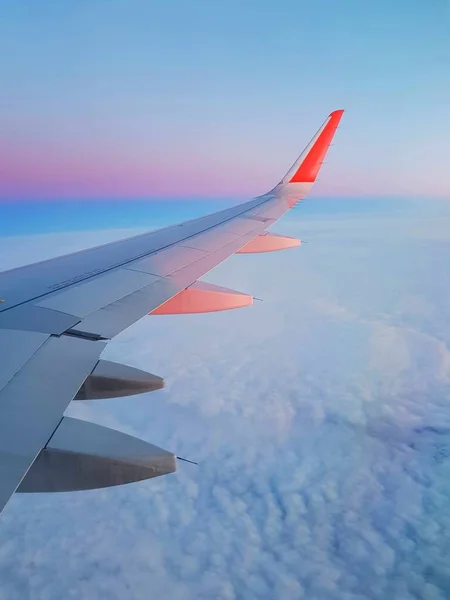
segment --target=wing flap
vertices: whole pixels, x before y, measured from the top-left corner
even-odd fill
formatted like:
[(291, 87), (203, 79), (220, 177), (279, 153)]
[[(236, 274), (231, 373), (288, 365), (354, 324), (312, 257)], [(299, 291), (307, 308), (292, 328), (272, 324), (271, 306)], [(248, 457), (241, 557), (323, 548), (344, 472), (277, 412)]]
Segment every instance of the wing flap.
[(80, 319), (74, 315), (38, 306), (32, 303), (25, 303), (25, 304), (13, 307), (13, 308), (0, 314), (0, 330), (22, 330), (30, 332), (36, 332), (59, 335), (66, 331), (78, 323)]
[(38, 306), (45, 308), (75, 315), (80, 319), (97, 311), (107, 305), (149, 285), (159, 278), (154, 275), (124, 268), (120, 268), (85, 282), (77, 284), (54, 294), (49, 295), (39, 302)]
[(73, 328), (74, 331), (87, 332), (106, 338), (110, 339), (143, 317), (149, 312), (163, 303), (180, 291), (180, 288), (176, 281), (169, 277), (159, 279), (148, 286), (116, 301), (89, 315), (82, 320), (80, 324)]
[(45, 342), (49, 338), (49, 334), (35, 332), (4, 330), (0, 329), (1, 368), (0, 369), (0, 390), (11, 380), (39, 349)]
[(87, 376), (91, 373), (105, 345), (100, 342), (93, 342), (66, 336), (58, 337), (48, 336), (35, 352), (31, 354), (21, 368), (6, 384), (0, 392), (0, 511), (14, 492), (41, 449), (44, 447), (58, 425), (66, 408)]

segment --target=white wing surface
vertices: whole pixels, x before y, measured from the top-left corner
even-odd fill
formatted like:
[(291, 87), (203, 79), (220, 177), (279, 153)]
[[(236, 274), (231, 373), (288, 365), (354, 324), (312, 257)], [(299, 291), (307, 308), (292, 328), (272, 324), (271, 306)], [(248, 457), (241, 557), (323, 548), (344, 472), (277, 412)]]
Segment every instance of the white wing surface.
[(274, 251), (298, 245), (299, 240), (269, 233), (268, 228), (306, 195), (313, 184), (343, 113), (337, 110), (330, 115), (285, 177), (268, 193), (237, 206), (177, 225), (83, 251), (0, 273), (0, 512), (14, 492), (62, 491), (111, 486), (176, 471), (176, 459), (173, 454), (137, 439), (103, 427), (64, 417), (64, 412), (72, 399), (91, 399), (128, 395), (161, 388), (164, 382), (154, 375), (100, 359), (106, 342), (148, 313), (167, 314), (221, 310), (251, 304), (253, 299), (247, 295), (197, 281), (204, 275), (234, 253)]

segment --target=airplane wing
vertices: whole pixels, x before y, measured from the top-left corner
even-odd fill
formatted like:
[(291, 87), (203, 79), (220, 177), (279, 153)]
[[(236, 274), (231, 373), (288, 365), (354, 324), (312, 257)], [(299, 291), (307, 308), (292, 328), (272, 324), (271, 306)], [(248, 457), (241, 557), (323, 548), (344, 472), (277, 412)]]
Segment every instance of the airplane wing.
[(0, 512), (14, 492), (47, 492), (99, 488), (162, 475), (176, 470), (176, 457), (171, 453), (143, 441), (107, 428), (63, 416), (71, 400), (104, 398), (134, 394), (163, 387), (163, 379), (142, 371), (100, 359), (106, 342), (145, 315), (205, 312), (251, 305), (253, 297), (197, 280), (233, 254), (279, 250), (297, 245), (299, 240), (269, 233), (268, 228), (304, 197), (311, 189), (343, 113), (341, 109), (331, 113), (305, 150), (285, 176), (270, 192), (234, 207), (184, 223), (68, 255), (0, 273)]

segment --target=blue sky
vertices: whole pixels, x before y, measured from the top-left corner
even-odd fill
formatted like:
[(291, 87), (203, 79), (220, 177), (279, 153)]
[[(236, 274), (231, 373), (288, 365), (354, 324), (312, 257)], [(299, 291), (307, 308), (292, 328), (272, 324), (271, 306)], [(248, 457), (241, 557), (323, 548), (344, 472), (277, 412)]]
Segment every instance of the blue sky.
[(125, 0), (14, 2), (1, 0), (0, 50), (6, 58), (0, 67), (2, 86), (0, 121), (3, 170), (0, 174), (0, 196), (4, 199), (119, 197), (227, 196), (240, 197), (263, 192), (277, 181), (329, 112), (337, 107), (347, 109), (321, 188), (322, 195), (449, 196), (446, 152), (450, 129), (447, 107), (450, 101), (450, 45), (449, 6), (445, 0), (427, 3), (417, 0), (367, 2), (320, 0), (309, 2), (291, 0), (238, 2)]

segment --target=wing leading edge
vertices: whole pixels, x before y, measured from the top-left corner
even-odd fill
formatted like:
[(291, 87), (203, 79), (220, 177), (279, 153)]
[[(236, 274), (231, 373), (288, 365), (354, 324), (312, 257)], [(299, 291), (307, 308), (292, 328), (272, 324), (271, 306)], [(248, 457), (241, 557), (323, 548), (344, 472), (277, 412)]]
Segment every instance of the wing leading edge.
[(344, 111), (333, 111), (284, 178), (270, 192), (237, 206), (177, 225), (83, 251), (0, 273), (0, 442), (0, 512), (14, 491), (63, 491), (121, 484), (173, 472), (177, 466), (174, 455), (152, 445), (110, 430), (100, 434), (97, 428), (62, 416), (70, 401), (76, 397), (106, 398), (158, 389), (160, 378), (140, 371), (100, 360), (105, 342), (148, 314), (167, 314), (223, 310), (252, 304), (252, 296), (197, 281), (206, 273), (235, 253), (274, 251), (298, 245), (301, 241), (269, 233), (268, 228), (301, 200), (311, 189)]

